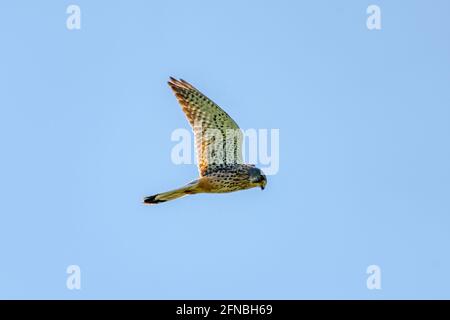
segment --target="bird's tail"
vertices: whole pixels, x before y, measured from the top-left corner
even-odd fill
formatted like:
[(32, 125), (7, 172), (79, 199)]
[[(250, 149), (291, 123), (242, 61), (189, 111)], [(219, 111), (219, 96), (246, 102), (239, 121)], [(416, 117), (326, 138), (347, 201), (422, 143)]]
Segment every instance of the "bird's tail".
[(151, 196), (145, 197), (143, 203), (151, 205), (160, 203), (176, 199), (185, 196), (189, 194), (193, 194), (197, 193), (197, 181), (194, 181), (181, 188), (175, 189), (167, 192), (156, 194)]

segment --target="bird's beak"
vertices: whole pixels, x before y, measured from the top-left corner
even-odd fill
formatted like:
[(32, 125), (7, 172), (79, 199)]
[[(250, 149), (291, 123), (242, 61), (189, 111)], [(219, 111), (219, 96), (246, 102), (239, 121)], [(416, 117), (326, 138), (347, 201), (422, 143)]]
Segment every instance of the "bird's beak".
[(264, 191), (267, 182), (265, 178), (261, 183), (260, 186), (262, 191), (263, 189)]

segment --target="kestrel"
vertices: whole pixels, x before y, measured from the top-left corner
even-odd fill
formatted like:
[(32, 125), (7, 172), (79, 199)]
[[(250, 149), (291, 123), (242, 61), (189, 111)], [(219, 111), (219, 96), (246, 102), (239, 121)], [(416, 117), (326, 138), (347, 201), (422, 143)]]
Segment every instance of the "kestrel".
[(144, 204), (155, 204), (172, 200), (191, 194), (204, 193), (225, 193), (248, 189), (255, 187), (265, 188), (267, 181), (266, 177), (262, 171), (253, 165), (242, 163), (242, 133), (235, 121), (222, 109), (193, 86), (182, 79), (178, 80), (170, 77), (169, 85), (173, 91), (194, 132), (199, 173), (199, 178), (178, 189), (149, 196), (144, 199)]

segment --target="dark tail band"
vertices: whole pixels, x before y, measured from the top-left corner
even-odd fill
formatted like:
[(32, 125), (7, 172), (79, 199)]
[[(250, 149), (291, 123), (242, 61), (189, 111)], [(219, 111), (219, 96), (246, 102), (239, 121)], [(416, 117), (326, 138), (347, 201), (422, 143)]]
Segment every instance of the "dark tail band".
[(155, 198), (159, 195), (157, 193), (156, 195), (145, 197), (143, 203), (146, 204), (155, 204), (165, 202), (168, 200), (159, 200)]

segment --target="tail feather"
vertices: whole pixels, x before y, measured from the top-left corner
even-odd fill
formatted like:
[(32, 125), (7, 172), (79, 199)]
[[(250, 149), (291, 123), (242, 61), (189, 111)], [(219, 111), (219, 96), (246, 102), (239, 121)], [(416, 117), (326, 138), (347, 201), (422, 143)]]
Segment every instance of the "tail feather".
[(150, 196), (144, 198), (143, 203), (151, 205), (160, 203), (176, 199), (187, 195), (196, 193), (195, 189), (197, 184), (193, 182), (181, 188), (162, 193), (157, 194)]
[(158, 196), (160, 195), (158, 194), (150, 196), (146, 197), (145, 196), (143, 203), (146, 204), (155, 204), (165, 202), (168, 200), (163, 200), (157, 199), (157, 195)]

